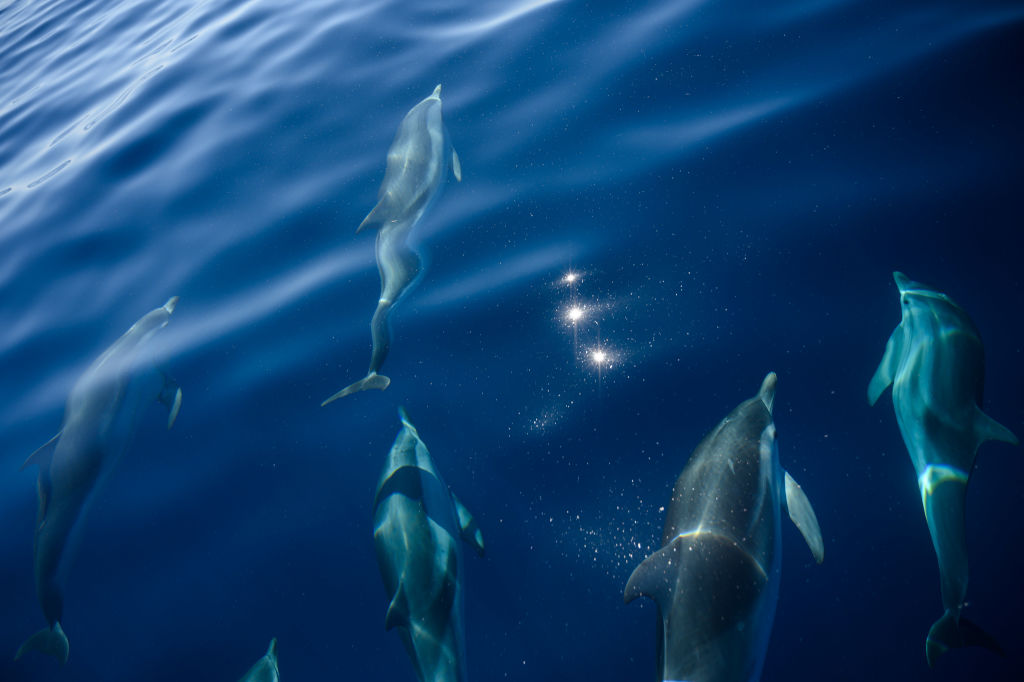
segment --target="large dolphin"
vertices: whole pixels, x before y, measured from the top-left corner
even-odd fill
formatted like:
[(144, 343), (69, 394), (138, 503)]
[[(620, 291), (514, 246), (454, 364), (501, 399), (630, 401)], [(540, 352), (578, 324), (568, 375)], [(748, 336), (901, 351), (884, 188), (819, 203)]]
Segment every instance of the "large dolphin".
[(801, 488), (779, 463), (772, 413), (777, 376), (771, 372), (764, 380), (757, 396), (742, 403), (699, 443), (676, 482), (666, 516), (661, 549), (644, 560), (632, 573), (623, 594), (626, 604), (639, 596), (648, 596), (658, 604), (658, 680), (693, 682), (743, 682), (759, 680), (778, 597), (781, 558), (780, 517), (784, 505), (820, 564), (825, 551), (816, 516)]
[(925, 645), (929, 666), (949, 648), (977, 644), (999, 652), (996, 641), (961, 616), (968, 578), (968, 567), (964, 513), (967, 486), (979, 445), (989, 439), (1018, 444), (1015, 435), (981, 411), (984, 376), (984, 349), (977, 330), (965, 311), (946, 295), (910, 279), (901, 272), (893, 273), (900, 294), (902, 319), (890, 337), (882, 359), (868, 386), (868, 401), (872, 406), (890, 384), (898, 426), (916, 471), (927, 523), (938, 559), (944, 613), (931, 627)]
[(63, 600), (58, 581), (58, 569), (66, 570), (67, 559), (65, 549), (76, 523), (84, 514), (84, 506), (126, 449), (136, 425), (140, 408), (158, 399), (169, 407), (168, 429), (173, 425), (181, 405), (181, 390), (173, 380), (147, 362), (143, 349), (150, 338), (167, 324), (179, 298), (173, 296), (165, 305), (146, 314), (97, 358), (75, 383), (67, 399), (62, 427), (52, 439), (28, 457), (22, 469), (32, 463), (39, 464), (38, 487), (39, 504), (34, 536), (34, 561), (37, 596), (49, 626), (30, 637), (18, 650), (16, 658), (31, 650), (46, 652), (65, 664), (68, 654), (68, 641), (61, 627)]
[(485, 552), (482, 535), (473, 517), (449, 489), (434, 466), (428, 450), (404, 410), (399, 408), (402, 427), (388, 455), (374, 500), (374, 539), (378, 565), (390, 601), (385, 618), (385, 629), (397, 628), (421, 682), (460, 682), (466, 679), (465, 669), (460, 538), (469, 543), (480, 556)]
[(461, 167), (458, 155), (452, 147), (442, 119), (441, 85), (406, 114), (388, 151), (385, 177), (379, 191), (379, 201), (357, 229), (357, 233), (372, 227), (378, 229), (375, 247), (376, 260), (381, 281), (381, 294), (371, 322), (372, 352), (368, 373), (364, 378), (346, 387), (323, 401), (324, 405), (349, 394), (370, 389), (386, 389), (390, 382), (389, 378), (378, 373), (389, 351), (390, 333), (388, 318), (391, 309), (410, 288), (420, 271), (420, 258), (407, 245), (408, 236), (439, 192), (450, 165), (456, 180), (461, 181)]
[(280, 682), (280, 677), (278, 665), (277, 646), (277, 641), (274, 637), (270, 643), (266, 654), (257, 661), (241, 679), (239, 682)]

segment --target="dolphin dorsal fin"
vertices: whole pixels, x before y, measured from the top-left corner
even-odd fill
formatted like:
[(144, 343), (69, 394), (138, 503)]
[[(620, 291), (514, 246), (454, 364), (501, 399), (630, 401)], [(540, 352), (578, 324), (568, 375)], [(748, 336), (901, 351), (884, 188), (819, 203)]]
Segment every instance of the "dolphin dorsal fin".
[(1019, 441), (1015, 435), (1007, 428), (997, 422), (989, 416), (984, 413), (981, 409), (977, 409), (974, 421), (974, 429), (977, 439), (978, 445), (986, 441), (993, 440), (1005, 442), (1014, 445), (1019, 445)]
[(814, 510), (801, 487), (790, 474), (785, 472), (785, 482), (786, 504), (791, 519), (803, 536), (817, 563), (822, 563), (824, 555), (824, 546), (819, 525)]
[(462, 174), (461, 165), (459, 157), (457, 153), (453, 147), (452, 152), (452, 157), (451, 161), (452, 165), (452, 171), (454, 176), (457, 181), (461, 182), (462, 178)]
[(390, 630), (397, 626), (409, 626), (408, 602), (404, 592), (404, 587), (400, 584), (396, 593), (390, 603), (385, 616), (385, 630)]
[(31, 464), (35, 463), (41, 466), (47, 464), (53, 453), (56, 444), (62, 434), (62, 429), (45, 443), (30, 454), (19, 468), (19, 470), (24, 470)]
[(884, 354), (868, 386), (868, 399), (869, 405), (873, 406), (881, 395), (893, 381), (903, 354), (903, 340), (904, 336), (902, 322), (893, 332), (888, 340)]
[(454, 504), (460, 528), (460, 537), (474, 549), (478, 556), (484, 556), (485, 549), (482, 534), (473, 516), (453, 493), (451, 493), (451, 498)]
[(634, 570), (627, 583), (624, 593), (624, 602), (629, 603), (640, 596), (647, 596), (656, 602), (663, 613), (666, 613), (672, 598), (672, 593), (679, 564), (682, 545), (684, 541), (682, 537), (676, 537), (673, 541), (648, 557)]

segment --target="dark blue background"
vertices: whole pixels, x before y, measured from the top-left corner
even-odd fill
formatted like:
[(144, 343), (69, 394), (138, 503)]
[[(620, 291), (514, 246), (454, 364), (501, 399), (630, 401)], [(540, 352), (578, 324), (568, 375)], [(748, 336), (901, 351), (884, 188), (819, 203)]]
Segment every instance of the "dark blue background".
[[(1008, 657), (961, 649), (926, 668), (923, 637), (941, 610), (937, 571), (912, 471), (887, 397), (868, 409), (865, 389), (900, 314), (892, 269), (944, 290), (970, 312), (987, 346), (986, 411), (1024, 437), (1021, 207), (1023, 5), (1004, 2), (438, 2), (259, 1), (43, 2), (0, 1), (0, 519), (0, 681), (235, 680), (278, 636), (283, 680), (414, 678), (397, 637), (382, 630), (386, 601), (373, 556), (370, 505), (384, 455), (398, 429), (397, 406), (405, 404), (447, 480), (481, 524), (489, 554), (464, 560), (468, 665), (472, 680), (649, 680), (654, 666), (654, 607), (620, 602), (628, 574), (656, 545), (671, 484), (702, 435), (774, 370), (780, 375), (776, 407), (781, 459), (812, 499), (826, 538), (826, 560), (820, 567), (787, 522), (781, 595), (763, 680), (1012, 680), (1021, 667), (1023, 453), (1000, 443), (982, 447), (967, 501), (971, 570), (967, 614), (1001, 640)], [(40, 657), (11, 661), (19, 643), (45, 623), (34, 596), (31, 549), (36, 473), (17, 468), (59, 428), (66, 393), (83, 369), (136, 319), (174, 294), (182, 298), (160, 345), (185, 394), (180, 418), (168, 434), (159, 407), (148, 410), (131, 450), (89, 509), (67, 586), (64, 626), (72, 648), (66, 669)], [(353, 231), (374, 203), (388, 145), (403, 114), (442, 82), (445, 118), (464, 170), (416, 231), (430, 269), (395, 314), (390, 389), (318, 407), (323, 398), (363, 375), (369, 356), (368, 322), (379, 290), (370, 237)], [(588, 307), (576, 335), (562, 317), (572, 299)], [(600, 342), (613, 362), (598, 373), (586, 354)], [(574, 289), (559, 282), (570, 268), (583, 274)]]

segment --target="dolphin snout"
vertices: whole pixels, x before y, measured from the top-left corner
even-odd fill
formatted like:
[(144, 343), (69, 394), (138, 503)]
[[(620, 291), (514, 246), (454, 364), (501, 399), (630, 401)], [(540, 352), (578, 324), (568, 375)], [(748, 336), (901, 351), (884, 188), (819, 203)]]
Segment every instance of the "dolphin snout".
[(173, 313), (179, 299), (179, 296), (172, 296), (164, 305), (163, 307), (168, 314)]

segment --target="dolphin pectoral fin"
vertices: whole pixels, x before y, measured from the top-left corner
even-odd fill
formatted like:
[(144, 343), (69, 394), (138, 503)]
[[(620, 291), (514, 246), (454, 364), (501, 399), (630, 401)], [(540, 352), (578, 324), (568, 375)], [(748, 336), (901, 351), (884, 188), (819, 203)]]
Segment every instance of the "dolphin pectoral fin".
[(66, 664), (69, 651), (69, 644), (66, 636), (61, 627), (59, 622), (55, 622), (53, 626), (40, 630), (23, 643), (15, 655), (15, 660), (20, 659), (26, 652), (35, 651), (52, 656), (58, 660), (62, 665)]
[(640, 596), (647, 596), (656, 602), (663, 613), (667, 613), (672, 597), (673, 578), (678, 569), (679, 556), (684, 541), (682, 537), (676, 537), (672, 542), (649, 556), (634, 570), (627, 583), (624, 593), (624, 603), (629, 603)]
[(322, 407), (342, 397), (362, 391), (371, 389), (382, 390), (386, 389), (390, 383), (390, 379), (386, 376), (372, 372), (364, 378), (342, 389), (325, 400), (321, 404)]
[(459, 157), (457, 153), (453, 147), (452, 152), (452, 159), (451, 159), (453, 175), (457, 181), (461, 182), (462, 178), (461, 164)]
[(1008, 429), (978, 409), (976, 412), (974, 428), (977, 436), (979, 445), (986, 441), (993, 440), (1005, 442), (1014, 445), (1018, 445), (1020, 440)]
[(365, 229), (372, 228), (376, 229), (379, 228), (388, 221), (389, 205), (388, 197), (386, 193), (380, 199), (376, 205), (360, 224), (356, 231), (357, 235)]
[(868, 399), (869, 405), (873, 406), (884, 391), (893, 381), (902, 354), (903, 336), (902, 324), (894, 330), (889, 339), (882, 359), (868, 385)]
[(167, 426), (168, 430), (172, 427), (176, 420), (180, 409), (182, 398), (182, 392), (180, 386), (170, 377), (166, 373), (162, 373), (164, 384), (160, 394), (158, 398), (161, 403), (168, 407), (169, 411)]
[(400, 585), (387, 610), (384, 623), (386, 631), (398, 626), (409, 627), (408, 603), (402, 586)]
[(960, 617), (958, 622), (952, 611), (946, 610), (941, 618), (934, 623), (930, 629), (926, 641), (926, 656), (929, 667), (933, 667), (936, 659), (950, 649), (971, 646), (981, 647), (1005, 657), (1005, 652), (995, 638), (964, 617)]
[(22, 471), (32, 463), (36, 463), (42, 466), (51, 458), (56, 444), (62, 434), (62, 429), (49, 440), (29, 455), (18, 470)]
[(451, 497), (455, 507), (460, 528), (460, 537), (472, 547), (478, 556), (484, 556), (485, 550), (482, 534), (474, 518), (457, 497), (452, 492)]
[(786, 502), (790, 518), (804, 537), (817, 563), (822, 563), (824, 555), (824, 547), (820, 529), (814, 510), (799, 484), (786, 471), (785, 481)]

